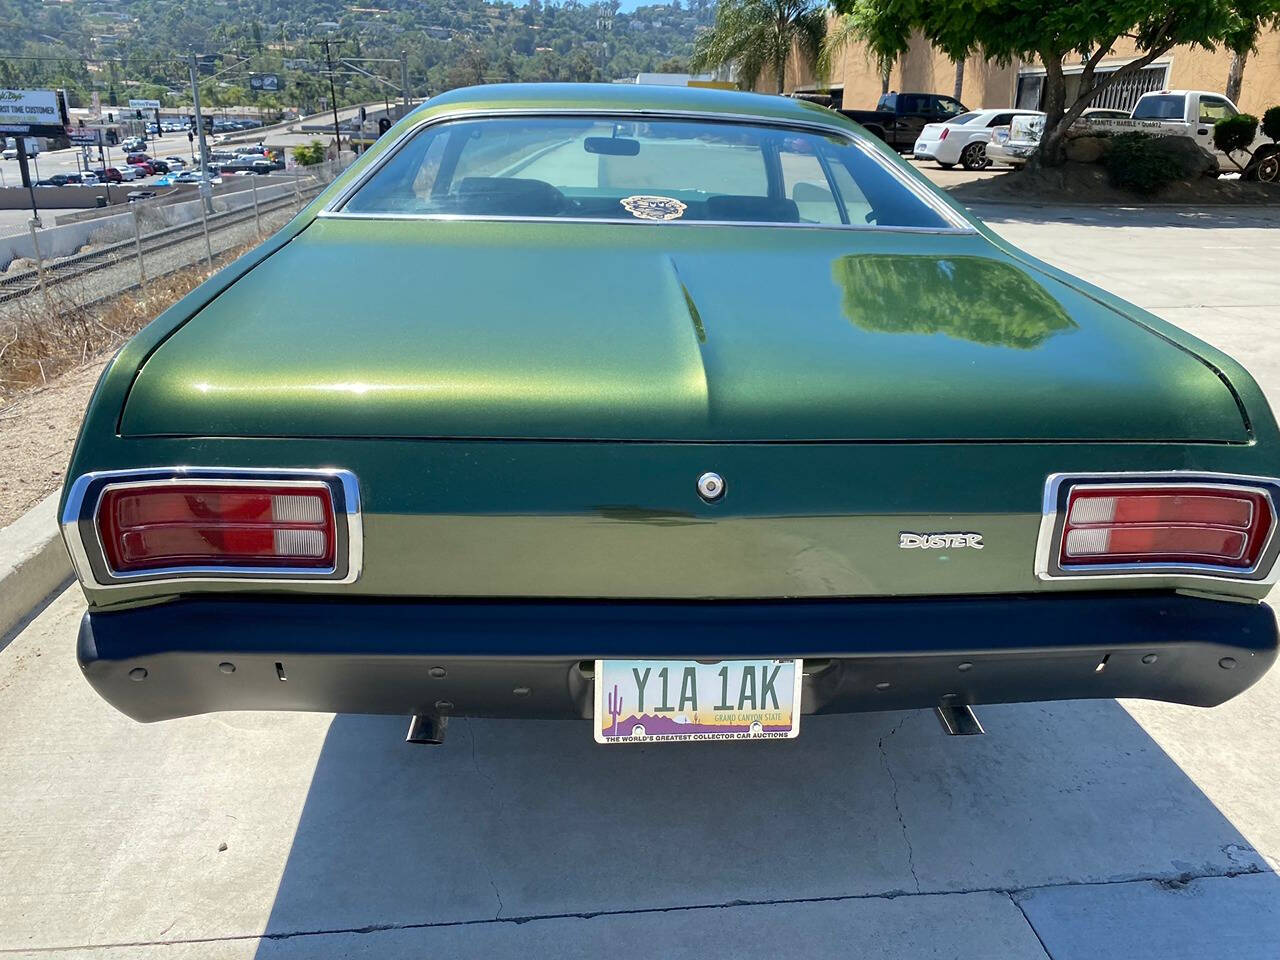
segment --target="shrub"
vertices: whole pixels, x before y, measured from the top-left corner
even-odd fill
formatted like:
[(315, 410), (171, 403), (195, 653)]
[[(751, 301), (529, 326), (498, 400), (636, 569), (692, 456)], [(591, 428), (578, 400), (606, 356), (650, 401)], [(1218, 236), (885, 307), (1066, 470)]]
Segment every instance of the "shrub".
[(325, 162), (325, 148), (321, 141), (313, 140), (308, 144), (299, 146), (294, 149), (294, 159), (303, 166), (312, 166)]
[(1258, 125), (1258, 118), (1244, 113), (1231, 117), (1224, 117), (1215, 122), (1213, 130), (1214, 145), (1229, 156), (1238, 151), (1247, 151), (1256, 136)]
[(1104, 161), (1112, 186), (1146, 196), (1153, 195), (1170, 182), (1187, 177), (1196, 172), (1189, 169), (1183, 159), (1172, 154), (1160, 139), (1141, 132), (1119, 134), (1113, 137)]
[(1280, 141), (1280, 106), (1273, 106), (1264, 112), (1262, 119), (1261, 126), (1263, 134), (1273, 141)]

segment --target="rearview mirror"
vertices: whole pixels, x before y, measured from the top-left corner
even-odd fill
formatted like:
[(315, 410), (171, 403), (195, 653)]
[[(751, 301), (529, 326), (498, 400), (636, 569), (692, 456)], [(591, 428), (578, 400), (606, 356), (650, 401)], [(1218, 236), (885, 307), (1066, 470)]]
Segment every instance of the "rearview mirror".
[(584, 149), (589, 153), (617, 156), (637, 156), (641, 147), (638, 140), (614, 137), (587, 137), (584, 141)]

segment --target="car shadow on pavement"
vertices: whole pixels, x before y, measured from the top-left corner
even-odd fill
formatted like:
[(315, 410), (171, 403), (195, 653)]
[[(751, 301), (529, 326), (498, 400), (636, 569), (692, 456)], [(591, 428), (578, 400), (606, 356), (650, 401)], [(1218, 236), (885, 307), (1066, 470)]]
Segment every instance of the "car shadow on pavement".
[[(317, 956), (323, 931), (392, 931), (450, 924), (714, 905), (996, 890), (1017, 899), (1060, 886), (1148, 881), (1170, 891), (1202, 878), (1257, 874), (1280, 904), (1280, 883), (1248, 841), (1117, 702), (1097, 701), (982, 707), (987, 737), (945, 737), (932, 711), (804, 718), (797, 741), (597, 746), (586, 722), (454, 720), (441, 747), (406, 746), (402, 718), (337, 716), (328, 730), (258, 956)], [(466, 944), (477, 927), (457, 926), (458, 944)]]

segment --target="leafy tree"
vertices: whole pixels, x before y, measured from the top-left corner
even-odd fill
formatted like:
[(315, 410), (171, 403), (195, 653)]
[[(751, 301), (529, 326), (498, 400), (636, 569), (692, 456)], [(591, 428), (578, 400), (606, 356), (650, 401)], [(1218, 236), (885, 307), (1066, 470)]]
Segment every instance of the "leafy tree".
[(1215, 147), (1226, 154), (1233, 164), (1243, 172), (1244, 167), (1236, 160), (1234, 154), (1242, 151), (1247, 153), (1256, 136), (1259, 120), (1254, 116), (1242, 113), (1235, 116), (1221, 118), (1214, 123), (1213, 134)]
[[(1149, 65), (1177, 45), (1238, 50), (1250, 48), (1263, 25), (1280, 18), (1280, 0), (1058, 0), (1052, 4), (1030, 0), (835, 0), (836, 8), (847, 20), (835, 34), (861, 39), (882, 63), (908, 51), (914, 30), (955, 61), (976, 53), (1006, 65), (1016, 59), (1038, 59), (1046, 70), (1044, 88), (1045, 132), (1041, 140), (1040, 161), (1049, 166), (1064, 162), (1062, 147), (1068, 129), (1096, 96)], [(1098, 73), (1100, 63), (1122, 37), (1134, 41), (1139, 57), (1112, 72)], [(1062, 60), (1077, 55), (1083, 64), (1077, 95), (1069, 102)]]
[(826, 5), (812, 0), (720, 0), (713, 27), (696, 40), (691, 66), (697, 70), (733, 65), (737, 70), (739, 82), (748, 89), (754, 88), (762, 73), (772, 72), (778, 94), (783, 92), (787, 60), (794, 49), (808, 66), (815, 65), (826, 31)]
[(322, 142), (318, 140), (312, 140), (310, 143), (296, 147), (293, 152), (295, 160), (303, 166), (311, 166), (323, 163), (325, 159), (325, 148)]
[(1264, 112), (1261, 124), (1263, 134), (1273, 141), (1280, 141), (1280, 106), (1273, 106)]

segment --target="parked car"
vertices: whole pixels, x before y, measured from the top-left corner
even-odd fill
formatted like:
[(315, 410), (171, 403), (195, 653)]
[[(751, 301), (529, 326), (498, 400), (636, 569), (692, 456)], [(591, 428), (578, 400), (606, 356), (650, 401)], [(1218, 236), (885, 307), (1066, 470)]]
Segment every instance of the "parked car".
[(1240, 112), (1234, 103), (1224, 95), (1206, 91), (1186, 90), (1164, 90), (1145, 94), (1137, 101), (1129, 121), (1115, 120), (1103, 122), (1104, 128), (1124, 130), (1143, 120), (1142, 128), (1150, 132), (1153, 125), (1161, 132), (1176, 133), (1190, 137), (1217, 159), (1221, 170), (1235, 170), (1237, 163), (1245, 168), (1244, 179), (1258, 179), (1261, 169), (1271, 172), (1265, 179), (1280, 180), (1280, 145), (1273, 142), (1259, 131), (1250, 147), (1250, 152), (1240, 151), (1231, 158), (1216, 148), (1213, 137), (1213, 127), (1217, 120), (1235, 116)]
[(125, 151), (126, 153), (143, 151), (146, 146), (146, 140), (140, 137), (129, 137), (122, 140), (119, 145), (121, 150)]
[(166, 174), (170, 172), (170, 165), (165, 161), (157, 159), (152, 159), (146, 162), (152, 169), (154, 173), (161, 174)]
[(926, 124), (944, 122), (970, 111), (955, 98), (929, 93), (890, 93), (881, 97), (875, 110), (860, 110), (840, 109), (840, 113), (863, 126), (866, 130), (900, 152), (906, 152), (912, 149), (922, 129)]
[(1003, 109), (985, 109), (966, 113), (944, 123), (924, 125), (913, 149), (914, 158), (933, 161), (943, 168), (951, 168), (958, 162), (967, 170), (979, 170), (991, 165), (986, 155), (986, 148), (994, 128), (1008, 125), (1014, 117), (1020, 115), (1045, 116), (1037, 111), (1022, 111)]
[(137, 165), (127, 165), (117, 168), (123, 182), (128, 182), (142, 178), (146, 174)]
[(143, 190), (142, 189), (129, 191), (126, 195), (127, 202), (131, 203), (154, 198), (158, 194), (153, 190)]
[(228, 709), (409, 714), (411, 741), (439, 742), (449, 716), (588, 717), (599, 741), (797, 736), (801, 714), (945, 706), (950, 718), (981, 702), (1130, 697), (1214, 706), (1250, 687), (1277, 657), (1277, 620), (1262, 601), (1277, 579), (1280, 430), (1261, 390), (1241, 364), (1178, 328), (1019, 250), (880, 152), (856, 123), (787, 98), (681, 87), (529, 84), (449, 90), (417, 108), (281, 231), (148, 325), (109, 362), (92, 397), (61, 495), (61, 529), (88, 603), (76, 651), (84, 678), (117, 709), (146, 721)]
[(156, 171), (149, 161), (141, 161), (143, 162), (131, 163), (128, 165), (142, 176), (148, 176), (153, 175)]
[(986, 147), (986, 155), (989, 162), (1018, 167), (1024, 165), (1038, 148), (1045, 121), (1045, 115), (1024, 115), (1012, 117), (1009, 125), (993, 128), (991, 138)]
[(139, 151), (131, 152), (126, 156), (126, 162), (129, 164), (134, 164), (143, 163), (148, 161), (152, 158), (147, 153)]
[(98, 168), (93, 172), (100, 181), (108, 183), (120, 183), (124, 179), (121, 170), (115, 167)]
[(176, 170), (181, 170), (185, 168), (187, 161), (181, 157), (173, 156), (169, 156), (164, 158), (165, 163), (168, 164), (171, 171)]

